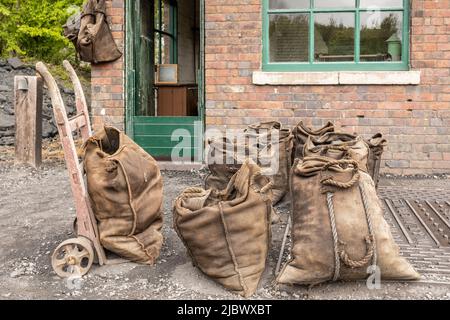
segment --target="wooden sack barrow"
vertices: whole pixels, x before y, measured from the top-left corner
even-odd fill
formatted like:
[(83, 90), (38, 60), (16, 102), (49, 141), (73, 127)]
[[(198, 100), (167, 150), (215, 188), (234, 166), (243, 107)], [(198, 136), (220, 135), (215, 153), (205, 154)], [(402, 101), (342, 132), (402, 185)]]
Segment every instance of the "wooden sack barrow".
[(92, 134), (87, 104), (79, 79), (69, 61), (64, 61), (63, 64), (69, 75), (74, 87), (76, 102), (76, 115), (69, 119), (64, 104), (60, 91), (54, 78), (42, 62), (36, 63), (36, 70), (43, 79), (48, 88), (51, 98), (55, 119), (63, 149), (76, 210), (76, 222), (74, 226), (77, 238), (65, 240), (54, 250), (51, 261), (53, 268), (57, 275), (64, 278), (75, 276), (83, 276), (89, 271), (94, 261), (101, 265), (119, 263), (125, 261), (121, 259), (108, 260), (106, 256), (105, 251), (100, 242), (96, 219), (93, 213), (85, 182), (83, 166), (79, 161), (74, 141), (73, 132), (80, 131), (83, 143), (87, 141)]

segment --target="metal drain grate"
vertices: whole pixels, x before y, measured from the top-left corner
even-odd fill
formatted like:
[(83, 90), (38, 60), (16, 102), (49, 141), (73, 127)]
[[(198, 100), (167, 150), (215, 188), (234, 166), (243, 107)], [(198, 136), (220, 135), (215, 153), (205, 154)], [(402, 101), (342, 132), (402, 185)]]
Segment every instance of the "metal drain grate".
[(423, 276), (426, 280), (441, 281), (450, 283), (450, 190), (442, 189), (438, 190), (429, 188), (410, 190), (404, 187), (381, 187), (379, 193), (385, 205), (385, 217), (391, 228), (393, 236), (398, 244), (402, 255), (406, 257)]

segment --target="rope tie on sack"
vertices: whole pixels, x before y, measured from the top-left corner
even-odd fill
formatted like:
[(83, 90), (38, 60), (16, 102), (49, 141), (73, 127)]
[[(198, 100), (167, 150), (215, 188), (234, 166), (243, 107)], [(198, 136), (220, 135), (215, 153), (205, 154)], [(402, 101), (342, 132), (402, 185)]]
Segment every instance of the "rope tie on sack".
[(352, 177), (348, 182), (342, 182), (334, 180), (332, 176), (324, 176), (320, 182), (324, 185), (332, 186), (337, 187), (343, 189), (348, 189), (352, 187), (355, 183), (359, 181), (360, 177), (359, 168), (357, 161), (346, 159), (341, 160), (330, 160), (321, 170), (322, 174), (327, 171), (330, 167), (334, 166), (351, 165), (353, 166)]
[[(339, 237), (336, 224), (336, 220), (333, 202), (334, 193), (330, 191), (327, 192), (327, 204), (329, 215), (333, 242), (334, 262), (334, 271), (332, 279), (334, 281), (338, 280), (340, 274), (341, 262), (348, 267), (353, 268), (360, 268), (368, 264), (372, 259), (372, 264), (376, 266), (376, 248), (372, 222), (368, 204), (368, 200), (364, 189), (360, 184), (359, 189), (362, 197), (364, 210), (367, 221), (369, 231), (369, 235), (365, 237), (366, 249), (366, 254), (361, 260), (352, 260), (345, 249), (345, 243), (339, 240)], [(359, 172), (358, 165), (355, 161), (349, 160), (336, 160), (328, 162), (324, 167), (323, 171), (327, 170), (334, 165), (339, 165), (350, 164), (354, 167), (352, 179), (348, 182), (344, 183), (338, 183), (330, 177), (321, 180), (322, 184), (332, 185), (343, 189), (347, 189), (353, 186), (359, 179)]]
[(203, 188), (195, 187), (189, 187), (183, 191), (182, 196), (185, 198), (189, 198), (200, 195), (201, 194), (205, 193), (205, 191)]
[(334, 274), (332, 279), (333, 281), (337, 281), (339, 277), (340, 271), (340, 259), (338, 245), (339, 241), (337, 231), (335, 218), (333, 202), (333, 198), (334, 194), (332, 192), (328, 192), (327, 195), (327, 202), (330, 219), (331, 228), (333, 241), (334, 262)]
[(372, 265), (375, 266), (377, 265), (377, 249), (375, 235), (373, 226), (372, 217), (370, 210), (370, 207), (368, 203), (368, 197), (365, 189), (361, 183), (359, 187), (363, 202), (363, 205), (365, 210), (367, 221), (369, 232), (372, 238), (372, 244), (374, 253), (373, 254), (373, 258)]
[[(365, 239), (367, 251), (366, 255), (361, 259), (359, 260), (352, 260), (349, 256), (345, 249), (342, 249), (339, 252), (339, 256), (343, 263), (349, 267), (352, 268), (360, 268), (368, 264), (372, 258), (374, 254), (373, 238), (370, 234), (370, 236), (366, 236)], [(341, 242), (339, 243), (345, 248), (345, 243)]]
[(331, 150), (336, 151), (340, 151), (344, 153), (345, 155), (350, 149), (350, 147), (345, 145), (327, 145), (318, 147), (321, 151), (321, 155), (325, 155)]

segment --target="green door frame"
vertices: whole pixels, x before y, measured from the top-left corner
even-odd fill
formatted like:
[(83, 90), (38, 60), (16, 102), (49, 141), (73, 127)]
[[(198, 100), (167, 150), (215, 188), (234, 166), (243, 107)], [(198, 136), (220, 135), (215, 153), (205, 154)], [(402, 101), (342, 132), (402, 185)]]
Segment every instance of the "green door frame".
[[(126, 16), (125, 31), (126, 35), (125, 44), (125, 104), (126, 108), (125, 119), (125, 125), (126, 133), (134, 140), (143, 146), (149, 153), (153, 153), (151, 148), (146, 148), (142, 142), (144, 137), (152, 126), (154, 131), (159, 131), (166, 136), (163, 137), (159, 136), (148, 136), (148, 139), (156, 142), (162, 139), (169, 139), (163, 143), (168, 145), (167, 149), (171, 149), (176, 142), (170, 141), (168, 134), (169, 130), (182, 129), (189, 131), (193, 139), (191, 142), (195, 153), (195, 159), (203, 162), (204, 156), (203, 134), (205, 127), (205, 88), (204, 84), (205, 74), (204, 54), (205, 40), (205, 30), (204, 26), (205, 8), (205, 0), (199, 0), (200, 4), (200, 64), (197, 77), (198, 79), (198, 117), (162, 117), (136, 116), (136, 110), (140, 102), (139, 91), (140, 83), (137, 65), (140, 45), (140, 24), (139, 17), (141, 16), (140, 9), (140, 1), (154, 1), (152, 0), (125, 0), (125, 7)], [(201, 122), (201, 130), (195, 125)]]

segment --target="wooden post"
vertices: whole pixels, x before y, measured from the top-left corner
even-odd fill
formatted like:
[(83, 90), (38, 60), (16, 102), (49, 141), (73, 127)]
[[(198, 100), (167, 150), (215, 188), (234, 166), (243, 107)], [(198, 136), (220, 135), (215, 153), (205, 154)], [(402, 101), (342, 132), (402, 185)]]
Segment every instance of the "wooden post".
[(16, 132), (15, 139), (15, 163), (25, 163), (37, 168), (41, 165), (42, 159), (42, 111), (43, 97), (42, 78), (35, 76), (16, 76), (14, 80), (15, 106), (15, 128)]

